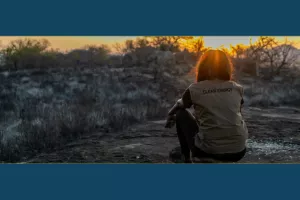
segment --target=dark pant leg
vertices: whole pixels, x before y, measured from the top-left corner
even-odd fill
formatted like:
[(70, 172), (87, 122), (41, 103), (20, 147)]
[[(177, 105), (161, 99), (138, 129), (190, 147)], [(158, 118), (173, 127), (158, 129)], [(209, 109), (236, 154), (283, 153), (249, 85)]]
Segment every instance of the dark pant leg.
[(186, 157), (184, 158), (189, 158), (190, 156), (190, 151), (194, 151), (195, 146), (194, 141), (195, 143), (195, 136), (198, 131), (199, 131), (198, 126), (195, 120), (188, 111), (184, 109), (181, 109), (176, 112), (176, 125), (177, 133), (179, 140), (181, 148), (182, 154)]
[(246, 150), (246, 149), (240, 152), (235, 153), (217, 154), (209, 154), (203, 151), (196, 147), (195, 146), (195, 135), (198, 133), (199, 129), (196, 121), (195, 120), (188, 111), (184, 109), (181, 109), (177, 111), (176, 116), (176, 123), (177, 133), (179, 140), (181, 148), (181, 151), (185, 158), (189, 158), (190, 156), (190, 150), (193, 154), (193, 156), (200, 158), (211, 158), (222, 161), (227, 162), (236, 162), (240, 160), (245, 156)]
[(214, 155), (214, 158), (221, 161), (233, 162), (237, 162), (241, 160), (245, 155), (247, 150), (245, 148), (243, 151), (235, 153), (231, 153), (221, 154)]
[(225, 162), (237, 162), (241, 160), (245, 155), (247, 150), (246, 148), (240, 152), (234, 153), (216, 154), (210, 154), (203, 151), (198, 148), (195, 148), (194, 152), (193, 152), (195, 157), (202, 158), (210, 158)]

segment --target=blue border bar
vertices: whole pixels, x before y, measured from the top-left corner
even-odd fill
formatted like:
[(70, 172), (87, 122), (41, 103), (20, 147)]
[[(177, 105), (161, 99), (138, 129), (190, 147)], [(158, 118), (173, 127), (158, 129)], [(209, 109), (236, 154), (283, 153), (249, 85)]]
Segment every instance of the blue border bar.
[(73, 0), (67, 0), (61, 1), (55, 0), (42, 2), (37, 0), (25, 1), (19, 1), (13, 0), (2, 2), (0, 15), (1, 19), (0, 35), (38, 35), (42, 36), (57, 35), (102, 35), (113, 36), (166, 35), (227, 35), (231, 36), (252, 35), (300, 35), (300, 27), (298, 27), (300, 2), (288, 0), (284, 1), (260, 1), (256, 0), (246, 1), (233, 0), (227, 1), (167, 0), (162, 1), (154, 0), (147, 2), (142, 2), (137, 0), (117, 1), (118, 0), (105, 1), (85, 0), (87, 1)]
[(204, 165), (166, 164), (68, 164), (64, 165), (60, 164), (32, 164), (28, 165), (0, 165), (1, 189), (1, 197), (10, 197), (14, 199), (25, 198), (25, 196), (31, 199), (71, 199), (89, 199), (93, 198), (110, 199), (182, 199), (190, 198), (203, 199), (217, 199), (224, 198), (249, 200), (258, 199), (289, 199), (298, 196), (298, 190), (300, 175), (300, 165), (286, 164), (257, 165), (253, 164), (219, 165), (214, 165), (206, 164)]

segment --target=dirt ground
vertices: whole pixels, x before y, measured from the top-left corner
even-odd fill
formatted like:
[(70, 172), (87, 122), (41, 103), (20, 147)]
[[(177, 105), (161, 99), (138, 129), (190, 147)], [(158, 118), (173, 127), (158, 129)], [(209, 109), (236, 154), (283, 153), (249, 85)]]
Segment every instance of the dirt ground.
[[(25, 163), (172, 163), (169, 158), (169, 152), (173, 149), (179, 146), (176, 134), (175, 129), (164, 129), (165, 120), (159, 120), (157, 121), (150, 121), (133, 126), (124, 131), (116, 133), (99, 133), (84, 137), (77, 141), (69, 144), (62, 149), (50, 154), (43, 154)], [(300, 162), (300, 109), (280, 107), (282, 108), (265, 109), (253, 108), (244, 109), (243, 113), (249, 130), (248, 151), (244, 159), (238, 163), (291, 163)]]

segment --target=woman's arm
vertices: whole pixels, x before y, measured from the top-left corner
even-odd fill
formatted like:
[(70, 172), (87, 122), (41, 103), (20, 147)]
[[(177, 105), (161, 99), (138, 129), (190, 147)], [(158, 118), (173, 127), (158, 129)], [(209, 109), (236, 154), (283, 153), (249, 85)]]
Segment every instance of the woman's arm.
[(179, 99), (171, 109), (168, 114), (169, 115), (175, 115), (178, 109), (186, 108), (190, 108), (192, 105), (191, 97), (189, 89), (187, 89), (183, 94), (181, 99)]
[(240, 107), (240, 112), (242, 112), (242, 108), (244, 103), (244, 99), (242, 97)]
[(244, 100), (243, 95), (244, 97), (244, 90), (242, 86), (241, 91), (241, 99), (242, 97), (240, 107), (240, 112), (242, 112), (242, 108), (244, 104)]
[(167, 121), (165, 126), (166, 128), (170, 128), (174, 126), (175, 125), (175, 121), (176, 119), (175, 115), (178, 110), (179, 109), (190, 108), (192, 105), (192, 103), (189, 89), (187, 89), (182, 96), (182, 98), (178, 100), (168, 113)]
[(182, 99), (179, 99), (171, 109), (168, 114), (168, 115), (172, 115), (176, 114), (177, 110), (181, 108), (184, 108)]

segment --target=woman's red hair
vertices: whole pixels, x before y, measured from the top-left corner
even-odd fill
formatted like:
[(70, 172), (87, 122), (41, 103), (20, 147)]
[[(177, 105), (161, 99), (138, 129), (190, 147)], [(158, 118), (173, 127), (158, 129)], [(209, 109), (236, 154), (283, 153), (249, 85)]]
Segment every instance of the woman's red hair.
[(203, 81), (206, 80), (212, 80), (216, 79), (223, 80), (231, 80), (233, 71), (233, 68), (231, 60), (226, 54), (226, 53), (220, 50), (208, 50), (201, 56), (196, 66), (196, 78), (197, 82)]

